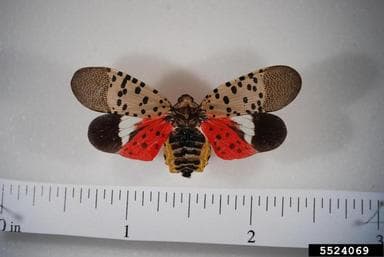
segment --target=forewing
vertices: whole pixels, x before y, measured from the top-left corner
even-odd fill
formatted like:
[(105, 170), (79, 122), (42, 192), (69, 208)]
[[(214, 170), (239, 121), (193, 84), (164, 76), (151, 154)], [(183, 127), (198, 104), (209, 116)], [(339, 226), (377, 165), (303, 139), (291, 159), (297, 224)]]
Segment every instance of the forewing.
[(114, 153), (118, 153), (123, 156), (128, 158), (148, 161), (153, 159), (158, 153), (162, 145), (168, 137), (173, 128), (169, 122), (165, 120), (164, 116), (158, 118), (148, 119), (144, 119), (114, 114), (105, 114), (98, 117), (91, 122), (88, 132), (89, 141), (98, 149), (105, 152)]
[(122, 115), (137, 117), (148, 118), (159, 117), (166, 113), (170, 110), (171, 104), (168, 100), (160, 95), (157, 90), (150, 87), (143, 82), (125, 73), (110, 68), (102, 67), (84, 67), (75, 72), (71, 81), (72, 90), (77, 99), (85, 106), (93, 110), (101, 112), (107, 112)]
[(207, 111), (209, 117), (238, 116), (246, 114), (250, 114), (256, 112), (272, 112), (280, 109), (292, 102), (300, 91), (301, 85), (301, 78), (298, 72), (292, 68), (287, 66), (272, 66), (249, 73), (231, 81), (225, 83), (214, 89), (212, 93), (206, 96), (202, 103), (202, 109)]
[(267, 113), (255, 113), (248, 115), (244, 115), (231, 118), (209, 118), (201, 124), (201, 129), (211, 144), (215, 152), (220, 158), (228, 160), (245, 158), (258, 152), (265, 152), (276, 148), (282, 144), (286, 137), (287, 131), (284, 122), (277, 116)]

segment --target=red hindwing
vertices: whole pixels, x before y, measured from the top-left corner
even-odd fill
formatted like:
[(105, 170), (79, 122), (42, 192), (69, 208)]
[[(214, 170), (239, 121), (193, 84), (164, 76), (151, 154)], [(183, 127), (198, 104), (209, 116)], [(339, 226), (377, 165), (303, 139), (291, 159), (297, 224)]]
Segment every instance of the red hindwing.
[(128, 158), (141, 160), (148, 161), (153, 160), (156, 156), (164, 143), (167, 139), (173, 128), (172, 124), (165, 120), (163, 116), (162, 118), (150, 119), (144, 119), (136, 125), (136, 128), (131, 134), (130, 140), (125, 144), (119, 152), (119, 154), (123, 156)]
[(241, 133), (243, 133), (237, 128), (237, 124), (228, 118), (210, 118), (201, 123), (201, 127), (203, 132), (208, 139), (212, 146), (217, 156), (223, 159), (228, 160), (245, 158), (254, 154), (257, 152), (250, 144), (245, 141)]

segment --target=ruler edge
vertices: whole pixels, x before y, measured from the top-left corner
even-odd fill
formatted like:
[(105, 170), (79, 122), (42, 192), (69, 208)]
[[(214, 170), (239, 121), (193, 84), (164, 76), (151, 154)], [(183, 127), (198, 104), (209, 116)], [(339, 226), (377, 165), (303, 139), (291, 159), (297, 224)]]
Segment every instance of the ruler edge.
[(152, 188), (161, 191), (165, 191), (171, 188), (176, 191), (206, 191), (208, 192), (213, 191), (217, 192), (222, 191), (228, 191), (232, 193), (235, 191), (248, 192), (258, 191), (259, 192), (279, 192), (290, 191), (294, 193), (303, 192), (308, 192), (312, 194), (324, 193), (357, 194), (374, 194), (379, 196), (383, 195), (384, 198), (384, 192), (378, 191), (363, 191), (341, 190), (331, 190), (311, 189), (273, 188), (219, 188), (199, 187), (159, 186), (135, 186), (113, 185), (91, 184), (83, 184), (61, 183), (53, 182), (55, 183), (46, 182), (28, 181), (24, 180), (10, 179), (0, 177), (0, 184), (25, 184), (48, 185), (56, 186), (79, 187), (96, 187), (100, 188), (104, 187), (109, 188), (115, 187), (116, 188), (132, 188), (136, 189), (145, 190)]

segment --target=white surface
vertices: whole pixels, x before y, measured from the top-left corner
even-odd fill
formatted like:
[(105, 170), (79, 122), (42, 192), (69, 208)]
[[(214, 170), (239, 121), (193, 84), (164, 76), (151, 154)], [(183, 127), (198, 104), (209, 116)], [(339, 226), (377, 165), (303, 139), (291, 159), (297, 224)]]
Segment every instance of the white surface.
[(204, 243), (234, 245), (307, 248), (309, 244), (374, 244), (379, 242), (377, 236), (384, 233), (384, 228), (380, 219), (383, 215), (384, 193), (370, 192), (287, 190), (255, 190), (187, 188), (163, 187), (127, 187), (39, 183), (0, 179), (0, 231), (76, 236), (123, 240)]
[[(0, 176), (6, 178), (65, 183), (125, 185), (191, 186), (245, 188), (293, 188), (383, 191), (384, 121), (384, 73), (384, 32), (382, 21), (383, 1), (147, 1), (55, 1), (0, 1), (0, 105), (3, 114), (0, 119)], [(297, 99), (285, 109), (276, 113), (287, 123), (288, 138), (278, 150), (242, 160), (226, 162), (213, 156), (203, 174), (196, 174), (189, 180), (168, 173), (160, 155), (155, 161), (148, 163), (133, 161), (96, 151), (88, 142), (86, 134), (88, 124), (97, 114), (82, 107), (73, 96), (69, 86), (70, 79), (74, 71), (82, 66), (97, 65), (113, 66), (134, 75), (158, 89), (173, 101), (182, 93), (190, 93), (198, 100), (218, 84), (255, 69), (274, 64), (286, 64), (296, 68), (303, 76), (303, 88)], [(152, 243), (132, 243), (82, 239), (21, 236), (1, 237), (1, 249), (8, 256), (70, 256), (74, 251), (80, 256), (129, 255), (190, 256), (267, 256), (306, 256), (306, 251), (262, 248), (227, 247)]]

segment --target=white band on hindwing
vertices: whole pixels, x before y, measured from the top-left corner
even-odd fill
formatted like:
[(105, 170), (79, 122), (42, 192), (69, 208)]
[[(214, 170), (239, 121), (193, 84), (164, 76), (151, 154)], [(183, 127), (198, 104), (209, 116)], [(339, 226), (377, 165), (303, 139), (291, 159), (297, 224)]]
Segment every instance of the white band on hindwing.
[(253, 117), (250, 115), (241, 115), (243, 116), (239, 116), (231, 117), (232, 120), (236, 122), (239, 126), (239, 128), (243, 133), (244, 131), (244, 139), (245, 139), (247, 143), (252, 144), (252, 139), (255, 134), (255, 126), (253, 122)]

